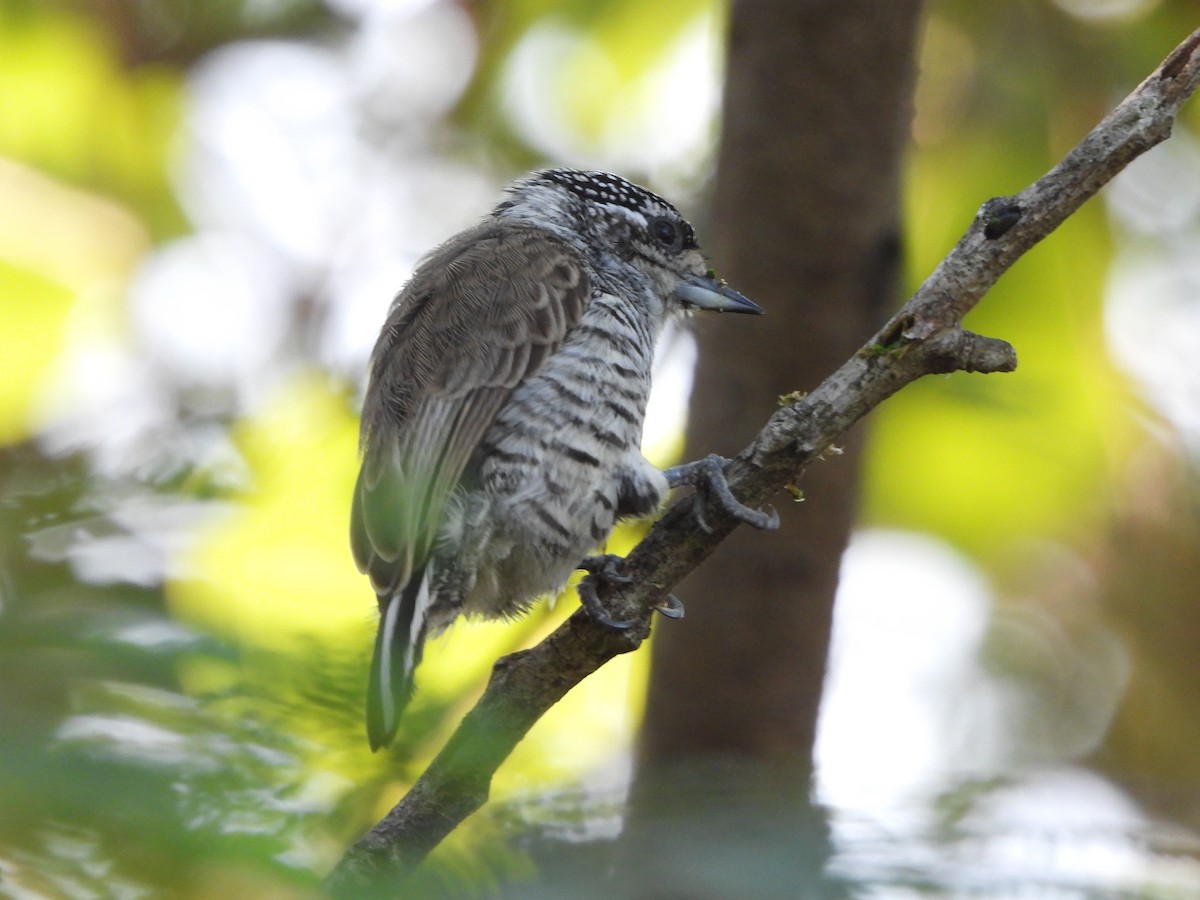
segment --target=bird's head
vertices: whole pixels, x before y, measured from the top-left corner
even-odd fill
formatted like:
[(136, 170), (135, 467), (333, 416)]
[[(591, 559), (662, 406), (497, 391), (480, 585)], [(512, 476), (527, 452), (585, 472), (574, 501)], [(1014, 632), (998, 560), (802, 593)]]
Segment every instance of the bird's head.
[(507, 199), (496, 208), (496, 216), (516, 218), (544, 227), (582, 250), (602, 278), (621, 280), (620, 271), (634, 268), (649, 282), (655, 295), (665, 299), (671, 310), (704, 310), (761, 314), (764, 310), (714, 277), (697, 243), (694, 229), (672, 204), (657, 195), (618, 176), (603, 172), (556, 168), (536, 172), (510, 185)]

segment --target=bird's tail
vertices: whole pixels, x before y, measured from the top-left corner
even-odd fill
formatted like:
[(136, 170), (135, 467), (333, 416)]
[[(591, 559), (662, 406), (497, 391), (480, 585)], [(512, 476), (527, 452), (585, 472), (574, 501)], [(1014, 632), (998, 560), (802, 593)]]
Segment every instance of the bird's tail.
[(367, 730), (371, 750), (375, 751), (390, 744), (397, 730), (400, 717), (413, 692), (413, 673), (421, 659), (427, 630), (430, 571), (427, 567), (416, 572), (404, 587), (384, 602), (376, 638), (368, 688), (367, 711)]

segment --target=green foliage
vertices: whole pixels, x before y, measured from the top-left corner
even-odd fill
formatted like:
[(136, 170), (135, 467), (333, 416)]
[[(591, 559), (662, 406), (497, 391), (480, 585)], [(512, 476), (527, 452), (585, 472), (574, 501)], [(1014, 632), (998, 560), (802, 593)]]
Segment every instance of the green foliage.
[(165, 235), (181, 231), (184, 226), (168, 182), (168, 151), (180, 123), (181, 71), (151, 64), (135, 71), (123, 70), (116, 55), (115, 36), (88, 20), (44, 7), (35, 14), (14, 11), (11, 4), (0, 5), (0, 123), (0, 154), (24, 162), (76, 186), (90, 189), (129, 204), (154, 234)]

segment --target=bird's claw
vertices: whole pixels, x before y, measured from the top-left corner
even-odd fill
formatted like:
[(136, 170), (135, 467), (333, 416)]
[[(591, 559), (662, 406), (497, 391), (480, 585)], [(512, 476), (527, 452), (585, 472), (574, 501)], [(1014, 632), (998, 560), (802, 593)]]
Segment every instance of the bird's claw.
[(665, 617), (673, 619), (680, 619), (684, 617), (685, 612), (683, 603), (673, 594), (669, 594), (653, 608)]
[(713, 531), (704, 514), (705, 500), (710, 500), (732, 517), (761, 530), (776, 530), (780, 524), (778, 513), (773, 507), (768, 506), (764, 509), (755, 509), (744, 504), (733, 495), (725, 475), (725, 468), (730, 461), (718, 455), (713, 454), (699, 460), (664, 470), (669, 486), (673, 488), (688, 485), (696, 489), (693, 501), (693, 511), (700, 528), (708, 534)]
[(619, 592), (621, 587), (631, 584), (634, 579), (617, 570), (622, 558), (612, 554), (587, 557), (579, 563), (578, 568), (590, 573), (579, 582), (578, 591), (582, 605), (590, 617), (598, 623), (615, 630), (627, 630), (637, 623), (639, 619), (617, 620), (609, 616), (600, 600), (597, 587), (599, 581), (605, 582)]
[(623, 587), (633, 583), (635, 579), (619, 570), (619, 566), (623, 562), (623, 558), (614, 554), (604, 554), (595, 556), (588, 556), (581, 560), (576, 568), (585, 571), (615, 587)]
[[(635, 579), (619, 571), (618, 566), (622, 559), (616, 555), (606, 554), (598, 556), (587, 557), (579, 563), (578, 568), (590, 573), (579, 583), (578, 590), (582, 605), (591, 618), (602, 625), (615, 630), (627, 630), (639, 622), (639, 618), (616, 620), (609, 615), (599, 598), (597, 583), (603, 580), (619, 592), (620, 588), (633, 583)], [(652, 609), (669, 618), (678, 619), (684, 616), (684, 605), (673, 595), (668, 595)]]

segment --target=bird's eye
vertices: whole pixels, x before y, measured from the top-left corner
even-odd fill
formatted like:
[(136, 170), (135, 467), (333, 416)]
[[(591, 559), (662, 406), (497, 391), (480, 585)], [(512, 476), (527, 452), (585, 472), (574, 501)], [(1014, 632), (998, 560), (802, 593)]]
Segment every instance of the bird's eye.
[(659, 217), (652, 220), (650, 227), (651, 233), (656, 240), (664, 246), (670, 248), (675, 248), (679, 241), (679, 231), (675, 223), (665, 218)]

